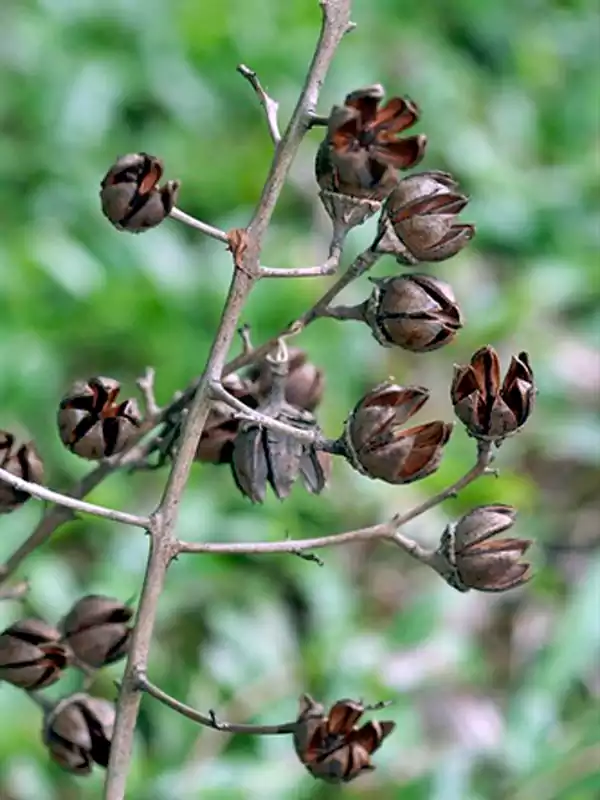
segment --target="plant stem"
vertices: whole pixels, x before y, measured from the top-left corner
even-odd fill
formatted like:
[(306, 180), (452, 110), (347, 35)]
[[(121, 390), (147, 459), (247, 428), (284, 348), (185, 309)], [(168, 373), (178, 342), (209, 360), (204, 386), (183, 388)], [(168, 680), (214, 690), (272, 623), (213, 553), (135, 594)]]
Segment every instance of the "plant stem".
[(253, 285), (259, 274), (261, 244), (297, 149), (308, 128), (310, 112), (315, 108), (320, 88), (337, 47), (349, 25), (350, 0), (321, 0), (323, 16), (321, 32), (304, 87), (283, 137), (277, 148), (259, 203), (245, 233), (245, 247), (239, 257), (214, 343), (189, 411), (175, 460), (161, 501), (151, 521), (151, 549), (119, 699), (104, 793), (105, 800), (124, 800), (140, 696), (138, 676), (145, 673), (159, 599), (164, 583), (167, 567), (177, 550), (175, 531), (180, 503), (197, 447), (211, 404), (210, 391), (211, 383), (220, 380), (229, 348), (235, 334), (241, 312)]

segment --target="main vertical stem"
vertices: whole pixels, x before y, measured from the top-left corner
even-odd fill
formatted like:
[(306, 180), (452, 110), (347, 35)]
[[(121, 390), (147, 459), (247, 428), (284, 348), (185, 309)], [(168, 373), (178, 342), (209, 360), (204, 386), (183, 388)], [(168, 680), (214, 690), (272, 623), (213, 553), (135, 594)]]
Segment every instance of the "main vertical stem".
[(219, 327), (202, 377), (191, 405), (176, 457), (161, 501), (152, 519), (150, 554), (119, 699), (104, 793), (105, 800), (124, 800), (135, 726), (140, 702), (139, 675), (145, 673), (158, 604), (168, 566), (176, 551), (177, 540), (175, 534), (179, 505), (196, 451), (210, 408), (209, 390), (211, 382), (221, 376), (243, 307), (259, 273), (261, 244), (297, 149), (310, 124), (310, 115), (315, 109), (320, 89), (336, 49), (350, 24), (350, 0), (320, 0), (323, 16), (320, 36), (304, 87), (283, 137), (277, 148), (260, 200), (246, 232), (247, 239), (245, 252), (236, 267)]

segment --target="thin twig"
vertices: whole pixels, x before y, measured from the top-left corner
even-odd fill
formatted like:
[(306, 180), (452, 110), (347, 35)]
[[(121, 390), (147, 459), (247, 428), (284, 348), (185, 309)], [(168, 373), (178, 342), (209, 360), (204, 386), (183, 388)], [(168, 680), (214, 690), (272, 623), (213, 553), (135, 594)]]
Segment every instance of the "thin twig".
[(259, 725), (232, 723), (219, 720), (213, 711), (209, 710), (208, 714), (204, 714), (186, 705), (172, 697), (149, 681), (144, 675), (138, 675), (138, 688), (178, 713), (199, 724), (218, 731), (233, 734), (272, 735), (292, 734), (298, 724), (294, 721), (275, 725)]
[(271, 138), (276, 147), (281, 140), (281, 136), (278, 123), (278, 112), (279, 106), (278, 102), (268, 95), (262, 86), (256, 72), (245, 65), (241, 64), (237, 66), (237, 70), (251, 85), (259, 99), (264, 109)]
[(251, 408), (227, 391), (220, 381), (214, 381), (211, 385), (211, 391), (216, 399), (223, 401), (235, 411), (238, 418), (255, 423), (260, 426), (294, 436), (298, 440), (311, 444), (320, 443), (323, 437), (318, 429), (302, 429), (264, 414)]
[(336, 265), (329, 260), (322, 265), (310, 267), (290, 268), (274, 268), (261, 266), (260, 278), (291, 278), (320, 277), (329, 276), (336, 273)]
[(170, 211), (170, 216), (174, 219), (179, 221), (215, 239), (228, 244), (228, 237), (226, 232), (201, 221), (181, 210), (175, 207)]
[(151, 367), (147, 367), (144, 375), (137, 380), (136, 383), (142, 394), (144, 405), (145, 417), (155, 419), (159, 417), (161, 410), (156, 401), (155, 394), (155, 370)]
[(80, 512), (138, 527), (147, 528), (149, 523), (148, 517), (136, 515), (112, 509), (94, 504), (53, 491), (35, 483), (29, 482), (17, 476), (0, 467), (0, 481), (4, 481), (20, 491), (25, 492), (38, 499), (50, 502)]
[[(333, 299), (353, 281), (365, 274), (381, 256), (369, 247), (359, 255), (331, 287), (316, 301), (312, 307), (277, 334), (250, 352), (244, 352), (226, 364), (223, 372), (224, 376), (236, 371), (266, 356), (276, 344), (278, 339), (298, 334), (323, 314)], [(333, 251), (337, 252), (338, 244)]]
[(140, 696), (136, 676), (145, 673), (158, 604), (168, 565), (177, 552), (175, 532), (181, 500), (196, 451), (211, 405), (210, 383), (221, 378), (228, 351), (234, 337), (240, 315), (253, 285), (259, 274), (261, 245), (296, 152), (308, 127), (308, 115), (316, 107), (319, 91), (334, 54), (349, 24), (350, 0), (320, 0), (323, 18), (321, 32), (305, 84), (286, 130), (278, 146), (257, 207), (244, 235), (244, 250), (235, 254), (234, 274), (219, 326), (206, 366), (190, 407), (168, 482), (160, 504), (151, 521), (151, 548), (117, 708), (117, 713), (105, 786), (104, 800), (124, 800)]

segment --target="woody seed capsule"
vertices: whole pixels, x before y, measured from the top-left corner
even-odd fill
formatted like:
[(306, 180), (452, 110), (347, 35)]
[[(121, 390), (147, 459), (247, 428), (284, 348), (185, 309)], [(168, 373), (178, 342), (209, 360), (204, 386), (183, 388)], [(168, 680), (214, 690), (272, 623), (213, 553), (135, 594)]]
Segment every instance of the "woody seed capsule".
[(131, 629), (128, 625), (134, 613), (132, 609), (112, 598), (96, 595), (90, 595), (78, 600), (62, 621), (60, 626), (63, 632), (63, 640), (80, 660), (92, 667), (98, 668), (117, 661), (126, 655), (130, 637)]
[(462, 325), (461, 313), (451, 287), (446, 283), (427, 275), (411, 274), (372, 280), (375, 285), (371, 296), (363, 306), (364, 318), (378, 342), (385, 346), (398, 346), (413, 352), (429, 352), (440, 348), (451, 342)]
[[(0, 467), (6, 470), (15, 476), (34, 483), (41, 484), (44, 476), (43, 463), (33, 443), (30, 442), (17, 447), (15, 436), (9, 432), (0, 430)], [(31, 497), (28, 493), (19, 490), (0, 480), (0, 514), (10, 513), (25, 503)]]
[(91, 773), (94, 763), (106, 768), (108, 764), (115, 719), (115, 709), (114, 704), (102, 699), (83, 694), (77, 694), (60, 702), (56, 706), (45, 718), (42, 737), (52, 759), (64, 769), (79, 775), (85, 775)]
[(59, 642), (60, 634), (57, 630), (40, 620), (32, 618), (21, 620), (11, 625), (0, 634), (0, 681), (4, 680), (28, 691), (44, 688), (56, 682), (61, 676), (62, 671), (68, 666), (68, 654)]

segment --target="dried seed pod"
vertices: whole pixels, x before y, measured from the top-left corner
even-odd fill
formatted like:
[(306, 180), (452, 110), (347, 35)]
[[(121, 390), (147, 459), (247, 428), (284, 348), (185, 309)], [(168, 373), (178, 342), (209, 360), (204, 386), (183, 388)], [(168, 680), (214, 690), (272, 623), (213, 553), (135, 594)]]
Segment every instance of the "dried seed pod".
[(64, 647), (59, 643), (60, 634), (57, 630), (40, 620), (32, 618), (18, 621), (0, 633), (0, 679), (29, 691), (45, 688), (57, 681), (68, 664), (68, 656)]
[(85, 775), (91, 772), (94, 763), (104, 767), (108, 765), (110, 750), (115, 718), (115, 708), (113, 703), (84, 694), (76, 694), (60, 702), (45, 717), (42, 738), (53, 760), (66, 770), (79, 775)]
[[(234, 446), (234, 442), (239, 430), (240, 422), (231, 408), (225, 402), (217, 401), (212, 406), (197, 449), (195, 459), (197, 461), (219, 464), (226, 463), (230, 465)], [(258, 406), (259, 400), (258, 390), (253, 381), (243, 379), (235, 374), (224, 377), (223, 386), (231, 394), (250, 408), (254, 409)]]
[(427, 275), (411, 274), (372, 280), (375, 285), (371, 296), (363, 306), (364, 317), (375, 338), (385, 347), (395, 345), (413, 352), (429, 352), (440, 348), (451, 342), (462, 325), (461, 313), (451, 287), (446, 283)]
[[(285, 401), (291, 405), (310, 411), (314, 411), (321, 401), (325, 385), (325, 376), (323, 371), (308, 360), (307, 353), (299, 348), (289, 348), (289, 358), (288, 373), (285, 383)], [(262, 398), (270, 393), (272, 383), (272, 367), (267, 359), (263, 359), (248, 374), (249, 379), (256, 383), (256, 390)]]
[(298, 757), (313, 777), (332, 783), (349, 782), (365, 771), (375, 769), (370, 757), (381, 745), (383, 741), (394, 729), (396, 723), (371, 721), (359, 728), (358, 723), (366, 709), (362, 703), (347, 699), (337, 701), (326, 715), (322, 706), (314, 701), (309, 695), (304, 695), (300, 701), (300, 711), (294, 736), (294, 745)]
[(439, 553), (445, 557), (455, 571), (445, 576), (449, 584), (461, 591), (472, 589), (489, 592), (500, 592), (523, 585), (531, 576), (531, 565), (520, 560), (532, 544), (531, 540), (514, 538), (492, 539), (496, 535), (512, 527), (517, 513), (513, 507), (504, 505), (492, 505), (477, 507), (459, 519), (455, 525), (448, 526), (444, 532), (440, 544)]
[(136, 401), (130, 398), (118, 404), (116, 400), (121, 386), (116, 380), (104, 377), (94, 377), (84, 381), (77, 381), (61, 401), (58, 414), (58, 424), (60, 436), (64, 444), (76, 454), (90, 460), (96, 460), (116, 454), (125, 449), (136, 434), (141, 421), (141, 417)]
[[(320, 459), (314, 447), (292, 435), (265, 428), (251, 421), (242, 423), (235, 441), (232, 459), (233, 476), (240, 491), (256, 503), (263, 503), (268, 483), (280, 500), (287, 497), (298, 477), (302, 477), (305, 487), (312, 493), (319, 493), (325, 488), (327, 475), (324, 467), (327, 463)], [(287, 348), (284, 353), (271, 361), (272, 374), (269, 394), (257, 408), (261, 413), (301, 429), (319, 431), (316, 421), (311, 413), (286, 403), (284, 396), (288, 367)]]
[(398, 139), (398, 134), (410, 127), (417, 121), (419, 113), (416, 105), (406, 98), (394, 97), (379, 109), (384, 92), (380, 85), (374, 85), (350, 93), (346, 98), (343, 106), (335, 106), (330, 114), (327, 133), (318, 150), (315, 165), (316, 178), (321, 189), (321, 198), (334, 223), (340, 223), (347, 229), (363, 222), (379, 209), (381, 201), (387, 197), (397, 184), (396, 169), (409, 169), (421, 160), (426, 146), (426, 137), (421, 135)]
[(457, 191), (458, 185), (450, 174), (437, 171), (430, 171), (403, 178), (388, 196), (380, 222), (380, 248), (382, 252), (394, 254), (401, 263), (412, 264), (445, 260), (453, 256), (473, 238), (476, 229), (470, 224), (462, 224), (457, 221), (458, 215), (468, 203), (468, 198)]
[(500, 364), (498, 356), (494, 348), (487, 346), (477, 351), (472, 357), (469, 365), (455, 366), (451, 390), (451, 397), (456, 415), (464, 424), (471, 435), (482, 440), (494, 441), (498, 444), (507, 436), (519, 430), (526, 422), (532, 411), (536, 392), (533, 373), (529, 361), (527, 353), (523, 352), (512, 358), (504, 380), (500, 383)]
[(169, 181), (162, 187), (157, 186), (163, 174), (163, 165), (161, 160), (145, 153), (136, 153), (119, 157), (102, 180), (100, 194), (103, 213), (117, 229), (137, 233), (142, 232), (159, 224), (173, 210), (180, 185), (180, 181)]
[(76, 602), (62, 621), (60, 626), (63, 632), (63, 641), (67, 644), (78, 659), (95, 669), (117, 661), (126, 654), (130, 639), (131, 629), (128, 625), (134, 613), (133, 609), (112, 598), (99, 595), (89, 595)]
[[(9, 432), (0, 430), (0, 467), (6, 470), (12, 474), (29, 482), (41, 484), (43, 480), (43, 463), (32, 441), (23, 445), (16, 447), (16, 438)], [(0, 480), (0, 514), (10, 513), (30, 499), (31, 495), (19, 490)]]
[(444, 445), (449, 441), (453, 425), (438, 421), (406, 429), (400, 427), (424, 405), (429, 396), (428, 389), (416, 386), (403, 387), (390, 383), (385, 383), (375, 388), (359, 402), (347, 420), (342, 440), (346, 457), (354, 468), (371, 478), (378, 479), (394, 484), (404, 484), (419, 480), (433, 473), (438, 467), (442, 457)]

